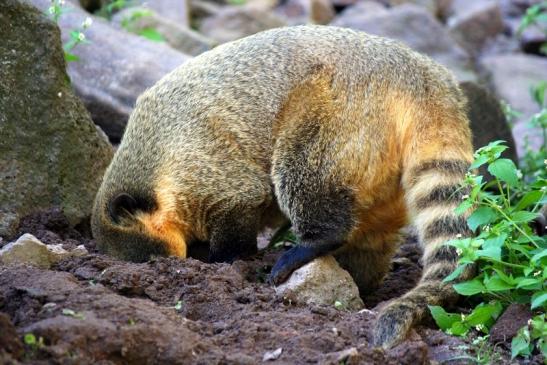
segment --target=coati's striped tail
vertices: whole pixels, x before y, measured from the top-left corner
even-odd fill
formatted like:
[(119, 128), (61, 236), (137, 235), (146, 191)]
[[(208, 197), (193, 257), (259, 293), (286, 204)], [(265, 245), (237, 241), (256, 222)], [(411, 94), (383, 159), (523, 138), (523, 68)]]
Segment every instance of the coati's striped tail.
[(457, 295), (452, 288), (452, 283), (445, 283), (441, 281), (455, 269), (458, 256), (453, 248), (442, 244), (446, 241), (457, 237), (471, 235), (464, 216), (457, 216), (454, 211), (461, 201), (465, 193), (461, 188), (461, 183), (470, 164), (467, 158), (459, 158), (455, 153), (455, 157), (444, 159), (436, 158), (419, 161), (411, 166), (403, 175), (403, 182), (407, 204), (415, 225), (418, 231), (423, 250), (423, 274), (417, 286), (405, 295), (389, 304), (380, 312), (374, 332), (375, 343), (384, 347), (390, 347), (402, 340), (413, 325), (421, 319), (428, 309), (427, 305), (439, 305), (455, 299)]

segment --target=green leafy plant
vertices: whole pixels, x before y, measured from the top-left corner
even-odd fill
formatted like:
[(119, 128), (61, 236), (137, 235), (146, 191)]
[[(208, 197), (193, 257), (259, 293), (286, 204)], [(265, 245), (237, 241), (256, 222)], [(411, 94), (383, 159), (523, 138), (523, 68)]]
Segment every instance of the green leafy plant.
[(25, 356), (27, 358), (31, 358), (35, 356), (36, 356), (37, 352), (44, 347), (44, 338), (40, 336), (40, 337), (37, 338), (33, 333), (26, 333), (23, 337), (23, 341), (27, 349), (27, 353), (26, 351)]
[(136, 5), (137, 2), (133, 0), (114, 0), (103, 4), (100, 9), (95, 12), (95, 15), (102, 17), (110, 21), (113, 15), (113, 14), (119, 11), (128, 7)]
[(137, 22), (144, 17), (148, 17), (152, 15), (152, 11), (145, 9), (134, 10), (130, 15), (123, 17), (121, 24), (123, 28), (127, 31), (131, 32), (144, 37), (152, 41), (159, 42), (163, 42), (166, 40), (161, 33), (152, 27), (148, 27), (140, 28), (137, 26)]
[(279, 248), (285, 246), (293, 246), (297, 244), (297, 239), (295, 235), (291, 230), (291, 224), (286, 224), (278, 229), (271, 238), (268, 247)]
[[(517, 33), (519, 36), (527, 28), (531, 27), (535, 27), (545, 34), (547, 35), (547, 1), (543, 1), (528, 8), (525, 14), (521, 20)], [(540, 52), (547, 55), (547, 43), (543, 43), (540, 48)]]
[[(538, 328), (544, 329), (545, 325), (544, 313), (547, 306), (547, 239), (536, 235), (529, 225), (538, 215), (538, 211), (547, 201), (547, 174), (534, 174), (531, 181), (527, 184), (522, 174), (511, 160), (499, 157), (506, 148), (501, 141), (497, 141), (477, 150), (474, 161), (461, 188), (470, 192), (456, 209), (458, 215), (473, 209), (466, 221), (472, 231), (477, 232), (476, 237), (451, 240), (445, 244), (454, 247), (459, 256), (458, 265), (454, 272), (445, 278), (445, 282), (451, 282), (471, 266), (478, 268), (476, 276), (470, 280), (453, 284), (455, 291), (464, 296), (478, 297), (481, 301), (469, 314), (448, 313), (441, 307), (431, 305), (430, 310), (438, 326), (450, 334), (462, 336), (466, 335), (472, 330), (488, 334), (491, 327), (502, 312), (511, 303), (528, 303), (531, 309), (539, 314), (535, 318), (531, 331), (522, 330), (522, 335), (516, 340), (513, 350), (513, 356), (530, 354), (534, 346), (546, 356), (545, 340), (537, 336)], [(474, 174), (472, 170), (486, 164), (490, 173), (495, 178), (490, 182), (485, 182), (482, 177)]]
[[(71, 30), (69, 34), (70, 38), (63, 46), (65, 61), (70, 62), (78, 61), (79, 57), (70, 52), (80, 44), (85, 43), (89, 43), (84, 34), (85, 30), (89, 28), (92, 24), (92, 19), (89, 17), (87, 17), (79, 28)], [(51, 0), (51, 5), (48, 9), (48, 12), (52, 20), (56, 23), (58, 23), (62, 15), (69, 11), (71, 11), (65, 6), (65, 0)]]

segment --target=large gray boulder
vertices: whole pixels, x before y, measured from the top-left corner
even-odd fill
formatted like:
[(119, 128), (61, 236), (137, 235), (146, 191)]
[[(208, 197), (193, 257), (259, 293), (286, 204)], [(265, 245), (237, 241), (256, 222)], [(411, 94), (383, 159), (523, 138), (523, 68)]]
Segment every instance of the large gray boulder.
[[(68, 66), (68, 72), (77, 95), (82, 98), (94, 121), (102, 128), (112, 141), (117, 142), (121, 138), (130, 113), (138, 96), (163, 76), (191, 57), (173, 49), (166, 44), (154, 42), (140, 36), (116, 29), (103, 19), (92, 16), (93, 24), (84, 33), (89, 42), (74, 49), (74, 53), (81, 59), (77, 62), (71, 62)], [(80, 28), (85, 19), (91, 15), (78, 7), (73, 7), (61, 17), (59, 23), (64, 41), (68, 39), (70, 31)], [(28, 0), (44, 12), (50, 5), (50, 0)]]
[(105, 136), (93, 123), (83, 104), (73, 93), (66, 73), (59, 31), (57, 27), (36, 9), (29, 5), (16, 0), (3, 0), (0, 4), (0, 33), (2, 37), (0, 44), (0, 160), (0, 236), (9, 237), (15, 233), (20, 218), (37, 210), (54, 206), (60, 206), (70, 223), (77, 224), (90, 215), (92, 203), (103, 174), (113, 154), (112, 148)]
[(378, 9), (359, 15), (351, 11), (351, 7), (339, 15), (331, 24), (336, 26), (347, 27), (398, 40), (417, 51), (429, 56), (452, 70), (460, 81), (476, 81), (476, 76), (472, 70), (471, 60), (468, 54), (460, 47), (443, 26), (435, 17), (424, 8), (410, 4), (404, 4), (386, 10)]
[(527, 124), (530, 119), (535, 113), (539, 112), (539, 107), (534, 101), (529, 92), (530, 88), (543, 80), (547, 80), (547, 59), (539, 56), (519, 54), (505, 54), (503, 55), (494, 55), (483, 57), (481, 61), (481, 67), (490, 81), (490, 85), (497, 96), (508, 103), (514, 109), (522, 113), (515, 123), (513, 131), (519, 157), (525, 153), (524, 149), (525, 137), (528, 136), (532, 148), (539, 148), (541, 144), (542, 140), (540, 132), (531, 128)]
[(454, 14), (448, 19), (447, 23), (451, 34), (464, 48), (473, 53), (479, 53), (482, 48), (488, 40), (493, 38), (504, 31), (505, 27), (499, 2), (495, 0), (483, 0), (479, 1), (475, 0), (458, 0), (454, 6)]
[(216, 14), (204, 19), (199, 28), (200, 32), (220, 43), (232, 41), (269, 29), (285, 26), (287, 23), (284, 19), (272, 12), (267, 4), (257, 3), (250, 3), (250, 4), (239, 6), (227, 6), (220, 8)]

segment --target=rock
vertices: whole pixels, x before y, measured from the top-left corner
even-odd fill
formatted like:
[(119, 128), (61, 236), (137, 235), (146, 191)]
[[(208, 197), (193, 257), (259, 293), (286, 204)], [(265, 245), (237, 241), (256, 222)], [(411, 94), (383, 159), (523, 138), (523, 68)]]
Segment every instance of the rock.
[(517, 147), (517, 152), (519, 156), (523, 156), (524, 152), (525, 136), (529, 137), (530, 144), (531, 148), (539, 148), (542, 142), (541, 133), (536, 129), (532, 129), (527, 125), (532, 115), (539, 111), (539, 107), (534, 101), (529, 92), (530, 88), (542, 80), (547, 80), (547, 59), (539, 56), (518, 54), (507, 54), (503, 55), (496, 55), (486, 56), (482, 58), (480, 65), (483, 70), (489, 79), (491, 88), (499, 98), (505, 101), (514, 109), (523, 114), (516, 120), (513, 130), (513, 134)]
[(389, 0), (388, 2), (390, 6), (396, 6), (404, 4), (412, 4), (420, 6), (428, 10), (431, 14), (436, 15), (437, 13), (437, 7), (436, 0)]
[(387, 8), (383, 5), (375, 1), (369, 0), (365, 0), (359, 2), (352, 6), (345, 8), (343, 12), (336, 17), (333, 21), (332, 25), (336, 25), (350, 28), (359, 29), (360, 24), (364, 21), (368, 21), (371, 15), (376, 15), (384, 13), (387, 13)]
[(353, 310), (361, 309), (364, 305), (359, 295), (358, 289), (349, 273), (341, 268), (332, 256), (325, 256), (316, 259), (293, 272), (289, 279), (284, 283), (275, 288), (277, 294), (285, 299), (300, 303), (320, 305), (328, 305), (333, 306), (338, 301), (342, 308)]
[(0, 250), (0, 262), (6, 265), (21, 264), (30, 264), (42, 268), (49, 268), (53, 264), (58, 262), (68, 257), (88, 255), (87, 249), (82, 244), (70, 252), (62, 248), (62, 244), (54, 245), (46, 245), (30, 234), (23, 234), (17, 241), (9, 243)]
[(191, 0), (191, 15), (192, 21), (200, 25), (204, 18), (208, 17), (213, 16), (219, 13), (223, 7), (216, 3), (210, 1), (204, 0)]
[(0, 136), (0, 236), (13, 237), (21, 218), (37, 210), (58, 206), (72, 225), (78, 224), (90, 215), (91, 207), (103, 174), (113, 154), (112, 147), (104, 135), (93, 123), (81, 101), (74, 95), (67, 78), (58, 28), (42, 14), (30, 5), (14, 0), (2, 1), (0, 16), (0, 32), (2, 39), (0, 48)]
[(521, 16), (518, 17), (506, 19), (511, 34), (517, 39), (519, 44), (519, 48), (526, 53), (529, 53), (541, 55), (540, 48), (543, 44), (547, 43), (547, 34), (540, 29), (536, 26), (530, 26), (524, 29), (519, 33), (519, 29), (521, 22)]
[(318, 24), (327, 24), (334, 18), (335, 14), (334, 6), (330, 0), (286, 0), (278, 9), (278, 13), (281, 13), (288, 21), (290, 25), (311, 23)]
[[(509, 148), (501, 154), (505, 158), (509, 158), (518, 164), (518, 161), (515, 142), (510, 128), (500, 103), (497, 98), (493, 95), (485, 88), (474, 82), (461, 82), (460, 87), (468, 99), (468, 117), (470, 121), (470, 125), (473, 135), (473, 144), (475, 150), (492, 142), (498, 140), (504, 140)], [(490, 181), (492, 177), (484, 165), (479, 169), (479, 173), (484, 176)]]
[(451, 70), (460, 81), (473, 81), (477, 78), (471, 68), (471, 60), (469, 56), (448, 33), (441, 23), (436, 20), (427, 10), (412, 4), (405, 4), (390, 9), (373, 12), (368, 15), (356, 16), (352, 13), (346, 20), (346, 10), (333, 21), (332, 25), (347, 27), (364, 31), (373, 34), (399, 40), (415, 50), (431, 57)]
[(155, 11), (159, 15), (170, 20), (176, 24), (183, 27), (189, 27), (189, 6), (186, 0), (154, 0), (152, 1), (147, 1), (146, 5)]
[(264, 353), (262, 361), (264, 362), (269, 361), (277, 360), (281, 356), (283, 349), (281, 348), (277, 348), (277, 349), (272, 351), (268, 351)]
[(22, 343), (16, 330), (11, 321), (9, 316), (4, 313), (0, 312), (0, 360), (2, 360), (2, 355), (7, 355), (15, 359), (20, 359), (24, 354), (24, 348)]
[(148, 14), (129, 22), (129, 25), (125, 25), (125, 30), (136, 33), (144, 29), (151, 28), (160, 33), (171, 47), (185, 54), (195, 56), (211, 49), (218, 43), (210, 39), (191, 29), (187, 28), (157, 14), (152, 10), (142, 7), (133, 7), (122, 10), (113, 16), (112, 21), (119, 29), (123, 29), (125, 23), (135, 14)]
[(447, 21), (448, 27), (452, 36), (465, 48), (470, 52), (477, 53), (481, 50), (487, 40), (503, 32), (505, 27), (499, 2), (494, 0), (484, 1), (469, 0), (465, 5), (460, 7), (458, 11), (451, 17)]
[[(68, 66), (68, 72), (77, 95), (82, 98), (85, 105), (90, 112), (93, 120), (103, 129), (112, 141), (118, 142), (122, 135), (129, 116), (139, 95), (163, 76), (190, 58), (166, 45), (111, 27), (109, 23), (100, 18), (93, 17), (93, 24), (84, 32), (89, 43), (75, 48), (73, 52), (81, 59), (77, 62), (71, 62)], [(61, 16), (59, 23), (64, 41), (68, 39), (70, 31), (81, 26), (84, 20), (91, 15), (79, 8), (74, 7)], [(43, 10), (47, 9), (50, 4), (50, 0), (30, 0), (32, 4)]]
[(255, 6), (251, 4), (240, 6), (227, 6), (220, 9), (217, 14), (204, 19), (199, 29), (201, 33), (221, 43), (232, 41), (269, 29), (285, 26), (287, 23), (280, 17), (271, 12), (271, 10), (264, 6)]
[(511, 304), (498, 319), (495, 325), (491, 328), (489, 339), (491, 343), (496, 344), (509, 341), (515, 336), (520, 328), (524, 327), (532, 316), (528, 306), (523, 304)]

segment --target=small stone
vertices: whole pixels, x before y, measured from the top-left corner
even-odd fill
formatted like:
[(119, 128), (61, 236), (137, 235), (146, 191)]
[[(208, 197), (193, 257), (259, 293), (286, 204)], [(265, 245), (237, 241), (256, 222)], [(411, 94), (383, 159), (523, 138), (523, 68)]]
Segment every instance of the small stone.
[(363, 308), (364, 304), (359, 295), (358, 288), (348, 272), (342, 269), (332, 256), (325, 256), (316, 259), (293, 272), (289, 279), (284, 283), (275, 288), (277, 294), (291, 301), (301, 303), (334, 306), (337, 301), (339, 309), (357, 310)]
[(20, 264), (27, 263), (42, 268), (48, 268), (51, 266), (50, 253), (46, 245), (30, 234), (24, 234), (16, 241), (9, 243), (0, 250), (0, 261), (6, 265)]
[(279, 348), (273, 351), (269, 351), (265, 353), (262, 360), (263, 362), (276, 360), (281, 356), (283, 349), (281, 348)]
[(82, 256), (88, 253), (87, 249), (82, 245), (69, 252), (63, 248), (62, 244), (52, 245), (46, 245), (31, 234), (28, 233), (21, 236), (18, 240), (7, 245), (0, 250), (0, 262), (6, 265), (23, 264), (28, 264), (42, 268), (49, 268), (53, 264), (62, 260), (68, 257), (77, 256)]

